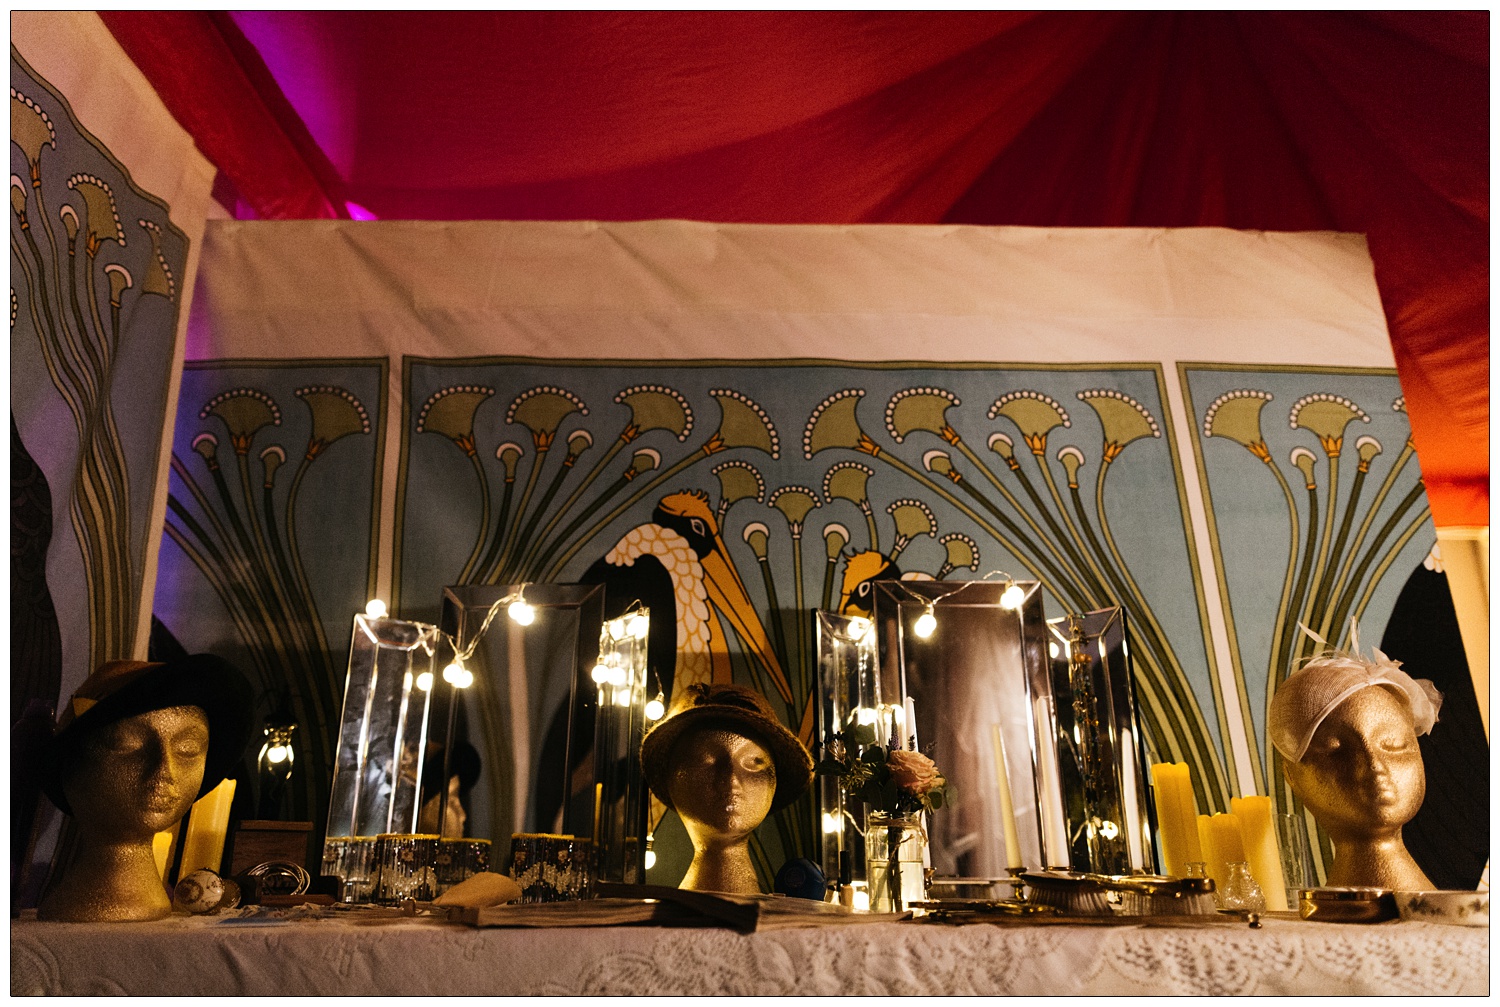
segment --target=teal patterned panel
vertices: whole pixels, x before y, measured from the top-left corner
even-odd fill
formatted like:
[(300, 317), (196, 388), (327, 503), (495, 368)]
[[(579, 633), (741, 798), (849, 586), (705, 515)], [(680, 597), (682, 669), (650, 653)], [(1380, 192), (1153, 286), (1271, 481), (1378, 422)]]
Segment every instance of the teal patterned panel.
[(184, 372), (174, 439), (168, 510), (155, 601), (156, 615), (189, 651), (212, 651), (234, 659), (259, 685), (259, 717), (286, 703), (299, 724), (297, 813), (321, 824), (340, 712), (353, 616), (373, 593), (383, 451), (381, 436), (387, 361), (369, 360), (270, 362), (230, 360), (188, 364)]
[[(432, 360), (406, 359), (406, 406), (396, 524), (397, 599), (406, 615), (431, 619), (446, 583), (576, 580), (638, 526), (648, 525), (662, 499), (693, 492), (703, 499), (714, 544), (733, 566), (786, 677), (785, 721), (807, 736), (813, 641), (805, 609), (837, 605), (849, 556), (874, 549), (905, 571), (961, 580), (999, 571), (1044, 582), (1049, 616), (1125, 601), (1141, 629), (1136, 659), (1152, 748), (1193, 764), (1209, 805), (1223, 807), (1230, 788), (1220, 706), (1206, 638), (1205, 617), (1160, 369), (1147, 364), (1076, 367), (788, 362), (547, 361), (527, 359)], [(778, 699), (754, 665), (739, 659), (735, 675)]]
[(1398, 380), (1393, 370), (1259, 368), (1213, 365), (1181, 365), (1185, 394), (1192, 405), (1214, 550), (1224, 591), (1236, 669), (1251, 725), (1250, 734), (1275, 795), (1288, 808), (1291, 803), (1265, 734), (1265, 712), (1276, 684), (1320, 646), (1297, 628), (1299, 621), (1334, 645), (1348, 645), (1351, 618), (1358, 620), (1362, 648), (1378, 645), (1400, 590), (1436, 542)]

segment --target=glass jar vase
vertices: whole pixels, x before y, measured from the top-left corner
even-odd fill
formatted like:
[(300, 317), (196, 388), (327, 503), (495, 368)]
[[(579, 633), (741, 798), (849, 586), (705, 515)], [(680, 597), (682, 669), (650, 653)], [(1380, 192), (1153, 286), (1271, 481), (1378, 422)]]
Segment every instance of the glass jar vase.
[(866, 875), (871, 913), (904, 912), (912, 903), (926, 899), (924, 872), (924, 854), (926, 838), (920, 814), (894, 815), (882, 812), (871, 812), (865, 836), (866, 852)]
[(1266, 899), (1262, 889), (1252, 874), (1248, 862), (1239, 861), (1226, 864), (1227, 875), (1224, 883), (1217, 893), (1219, 908), (1227, 910), (1259, 913), (1266, 911)]

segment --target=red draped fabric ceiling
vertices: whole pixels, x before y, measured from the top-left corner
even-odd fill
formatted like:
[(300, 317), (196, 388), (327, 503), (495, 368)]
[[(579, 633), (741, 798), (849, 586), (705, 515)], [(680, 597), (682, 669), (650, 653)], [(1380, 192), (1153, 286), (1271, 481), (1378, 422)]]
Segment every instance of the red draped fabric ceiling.
[(614, 220), (670, 217), (768, 223), (955, 223), (1063, 226), (1213, 226), (1283, 230), (1332, 229), (1367, 233), (1436, 523), (1488, 525), (1488, 12), (1443, 13), (638, 13), (103, 12), (105, 22), (225, 180), (242, 216)]

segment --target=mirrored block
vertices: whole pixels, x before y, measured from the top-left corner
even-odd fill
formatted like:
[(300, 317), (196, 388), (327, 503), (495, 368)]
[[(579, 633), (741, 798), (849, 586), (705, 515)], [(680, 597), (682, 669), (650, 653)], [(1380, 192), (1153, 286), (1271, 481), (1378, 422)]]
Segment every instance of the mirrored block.
[(422, 623), (355, 615), (337, 751), (331, 784), (326, 836), (331, 841), (416, 830), (427, 739), (432, 720), (434, 664), (441, 637), (436, 627)]
[(646, 723), (647, 641), (650, 625), (650, 612), (640, 607), (625, 616), (604, 622), (600, 632), (599, 659), (589, 675), (595, 690), (594, 754), (595, 806), (592, 861), (597, 879), (634, 884), (644, 883), (644, 845), (641, 838), (646, 834), (647, 790), (639, 755)]
[(1150, 762), (1136, 704), (1124, 609), (1117, 607), (1049, 621), (1053, 693), (1058, 699), (1055, 710), (1057, 762), (1066, 821), (1070, 862), (1075, 870), (1114, 875), (1157, 874), (1154, 821), (1154, 798), (1150, 780)]
[[(532, 584), (446, 587), (440, 624), (466, 656), (463, 667), (472, 676), (443, 709), (450, 749), (466, 742), (479, 752), (479, 780), (468, 791), (466, 835), (494, 840), (492, 871), (509, 871), (512, 834), (559, 834), (598, 840), (600, 872), (604, 879), (639, 883), (644, 848), (645, 812), (638, 752), (646, 704), (644, 662), (646, 615), (634, 626), (635, 613), (617, 621), (618, 640), (605, 622), (603, 587), (592, 585)], [(524, 598), (526, 612), (511, 611), (513, 598)]]
[(1052, 688), (1040, 586), (1036, 581), (883, 581), (876, 584), (873, 617), (877, 638), (880, 682), (889, 707), (911, 702), (910, 723), (899, 723), (900, 732), (937, 763), (954, 791), (954, 800), (929, 818), (929, 856), (935, 879), (1005, 879), (1010, 866), (1056, 866), (1065, 852), (1060, 791), (1056, 784)]
[[(885, 686), (880, 679), (875, 628), (869, 618), (844, 616), (820, 610), (816, 615), (817, 678), (815, 688), (814, 757), (820, 757), (834, 736), (867, 737), (872, 745), (880, 732), (877, 723), (889, 724), (894, 706), (888, 700), (899, 694), (898, 682)], [(846, 885), (864, 878), (863, 808), (855, 808), (858, 820), (847, 817), (845, 803), (836, 777), (820, 774), (814, 777), (813, 794), (818, 813), (819, 864), (826, 878)]]

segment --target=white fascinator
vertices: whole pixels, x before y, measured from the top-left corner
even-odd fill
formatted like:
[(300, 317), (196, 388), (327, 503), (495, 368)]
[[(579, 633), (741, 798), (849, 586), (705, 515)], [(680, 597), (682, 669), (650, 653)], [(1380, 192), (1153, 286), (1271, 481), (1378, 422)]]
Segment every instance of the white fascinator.
[(1326, 648), (1289, 676), (1274, 693), (1268, 715), (1270, 740), (1282, 756), (1295, 763), (1302, 759), (1319, 725), (1346, 699), (1363, 689), (1373, 687), (1385, 688), (1402, 700), (1410, 711), (1416, 735), (1428, 734), (1436, 722), (1443, 695), (1426, 679), (1414, 679), (1378, 648), (1371, 648), (1371, 658), (1361, 657), (1357, 625), (1351, 620), (1350, 650), (1335, 650), (1325, 639), (1298, 623), (1301, 630)]

